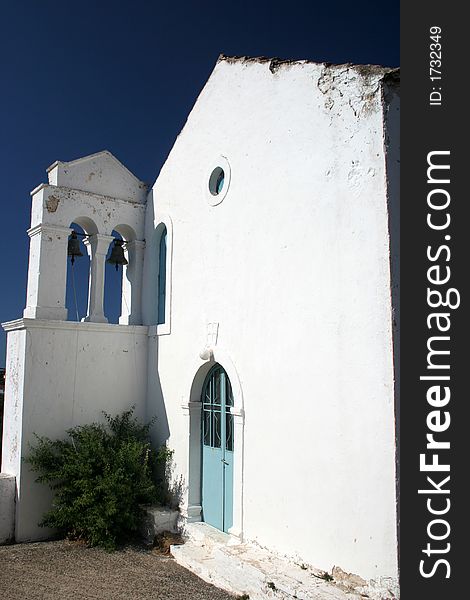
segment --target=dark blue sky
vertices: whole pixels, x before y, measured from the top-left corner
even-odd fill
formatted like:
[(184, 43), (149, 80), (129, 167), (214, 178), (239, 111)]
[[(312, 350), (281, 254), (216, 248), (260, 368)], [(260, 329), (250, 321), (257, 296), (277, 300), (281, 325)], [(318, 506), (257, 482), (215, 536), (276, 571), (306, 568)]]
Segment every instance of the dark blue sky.
[[(153, 183), (199, 93), (210, 74), (219, 54), (265, 56), (335, 62), (373, 63), (394, 66), (399, 65), (399, 1), (316, 2), (312, 0), (216, 2), (212, 0), (170, 2), (155, 0), (81, 0), (60, 2), (49, 0), (17, 0), (0, 4), (0, 149), (2, 229), (1, 237), (2, 281), (0, 300), (0, 322), (21, 317), (25, 302), (29, 238), (26, 233), (30, 218), (30, 191), (46, 179), (45, 168), (57, 159), (67, 161), (107, 148), (142, 180)], [(4, 365), (5, 335), (0, 335), (0, 366)], [(109, 303), (110, 321), (116, 321), (117, 308)], [(77, 284), (81, 291), (87, 284), (79, 278)]]

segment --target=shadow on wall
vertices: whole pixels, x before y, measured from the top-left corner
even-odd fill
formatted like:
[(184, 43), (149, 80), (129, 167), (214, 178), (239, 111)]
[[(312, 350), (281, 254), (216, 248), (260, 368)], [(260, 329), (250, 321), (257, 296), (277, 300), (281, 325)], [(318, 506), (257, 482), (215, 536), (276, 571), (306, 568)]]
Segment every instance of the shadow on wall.
[(146, 290), (142, 298), (143, 310), (143, 323), (155, 328), (153, 335), (149, 335), (148, 342), (148, 377), (146, 414), (149, 422), (153, 417), (157, 417), (151, 429), (151, 439), (155, 447), (159, 447), (164, 444), (167, 446), (167, 455), (163, 468), (157, 476), (164, 485), (164, 497), (162, 502), (172, 508), (180, 506), (187, 488), (187, 484), (182, 475), (176, 474), (171, 445), (169, 424), (166, 408), (166, 403), (171, 404), (179, 400), (174, 398), (164, 398), (159, 372), (159, 346), (160, 338), (156, 334), (156, 328), (158, 320), (158, 261), (154, 259), (158, 256), (162, 225), (155, 229), (155, 215), (152, 191), (148, 194), (146, 221), (148, 228), (145, 233), (146, 243), (146, 257), (144, 262), (143, 279)]
[(400, 398), (399, 394), (400, 386), (400, 305), (399, 287), (400, 275), (400, 256), (399, 252), (400, 240), (400, 124), (399, 111), (400, 103), (399, 88), (393, 76), (385, 84), (384, 91), (389, 108), (385, 118), (385, 127), (387, 134), (385, 141), (386, 147), (386, 169), (388, 193), (389, 232), (390, 238), (390, 259), (391, 281), (392, 311), (393, 352), (394, 373), (396, 458), (396, 487), (398, 555), (400, 551), (400, 457), (399, 453), (400, 445)]
[(186, 487), (183, 476), (181, 475), (175, 477), (175, 467), (173, 459), (173, 452), (167, 448), (160, 451), (161, 453), (165, 452), (164, 460), (161, 461), (160, 465), (160, 471), (156, 473), (156, 478), (162, 490), (162, 494), (161, 503), (165, 506), (175, 509), (181, 506), (181, 505)]
[[(184, 485), (180, 482), (174, 482), (174, 466), (171, 446), (168, 446), (170, 433), (165, 400), (171, 402), (169, 398), (164, 399), (158, 368), (159, 340), (155, 329), (153, 335), (148, 336), (148, 364), (147, 387), (147, 401), (146, 412), (148, 420), (157, 417), (150, 431), (153, 444), (157, 447), (166, 444), (170, 454), (165, 463), (164, 472), (157, 475), (165, 480), (165, 503), (171, 506), (177, 506), (181, 502)], [(157, 292), (156, 273), (152, 273), (148, 258), (144, 263), (144, 271), (143, 276), (147, 292), (143, 297), (143, 322), (148, 325), (156, 327), (156, 314)], [(147, 245), (146, 253), (147, 257), (152, 250), (151, 245), (157, 242), (153, 234), (154, 214), (154, 208), (150, 192), (148, 200), (148, 209), (146, 220), (152, 230), (146, 232)], [(149, 301), (150, 297), (154, 302)]]
[(165, 400), (163, 394), (158, 368), (158, 335), (149, 337), (148, 352), (148, 383), (146, 412), (148, 421), (155, 419), (150, 431), (151, 439), (154, 447), (159, 448), (160, 455), (163, 460), (159, 461), (157, 467), (156, 478), (162, 490), (161, 504), (173, 508), (180, 507), (186, 487), (182, 474), (175, 477), (175, 464), (173, 458), (173, 451), (169, 443), (170, 432)]

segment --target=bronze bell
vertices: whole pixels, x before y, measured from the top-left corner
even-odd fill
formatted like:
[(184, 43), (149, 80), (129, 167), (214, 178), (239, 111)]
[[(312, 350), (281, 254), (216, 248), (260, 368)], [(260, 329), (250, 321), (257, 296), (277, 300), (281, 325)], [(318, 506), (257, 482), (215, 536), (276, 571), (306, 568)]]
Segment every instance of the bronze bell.
[(76, 257), (80, 257), (83, 255), (80, 249), (80, 243), (76, 232), (73, 230), (68, 241), (68, 247), (67, 252), (68, 256), (71, 256), (71, 262), (73, 266)]
[(120, 239), (114, 239), (114, 245), (111, 252), (110, 258), (106, 262), (110, 264), (114, 264), (117, 272), (119, 265), (125, 265), (129, 264), (124, 255), (124, 250), (122, 246), (124, 242)]

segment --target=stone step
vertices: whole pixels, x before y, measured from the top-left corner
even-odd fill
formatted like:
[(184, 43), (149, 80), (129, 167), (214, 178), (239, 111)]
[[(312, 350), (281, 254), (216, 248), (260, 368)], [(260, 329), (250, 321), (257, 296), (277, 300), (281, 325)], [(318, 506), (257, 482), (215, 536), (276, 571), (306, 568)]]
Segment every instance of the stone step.
[(360, 594), (345, 591), (333, 584), (323, 580), (311, 569), (301, 567), (252, 544), (240, 543), (231, 544), (231, 536), (222, 533), (203, 523), (192, 523), (186, 534), (190, 537), (184, 545), (171, 546), (171, 552), (177, 562), (206, 581), (229, 592), (239, 595), (247, 594), (251, 600), (260, 600), (268, 598), (276, 598), (281, 600), (357, 600), (361, 598)]
[(230, 545), (236, 538), (211, 526), (203, 522), (197, 522), (193, 523), (186, 523), (183, 533), (185, 538), (196, 545), (202, 545), (212, 547), (216, 545)]

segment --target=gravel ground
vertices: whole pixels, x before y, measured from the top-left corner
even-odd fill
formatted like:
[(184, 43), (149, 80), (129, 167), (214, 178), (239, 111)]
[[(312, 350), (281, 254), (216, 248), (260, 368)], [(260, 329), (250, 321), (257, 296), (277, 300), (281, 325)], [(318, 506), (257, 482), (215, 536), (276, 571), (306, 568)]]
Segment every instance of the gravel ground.
[(67, 599), (86, 600), (235, 600), (233, 596), (208, 584), (177, 564), (170, 558), (159, 554), (154, 550), (130, 548), (110, 554), (98, 548), (89, 548), (77, 543), (66, 541), (53, 541), (0, 547), (0, 599), (5, 600), (63, 600)]

